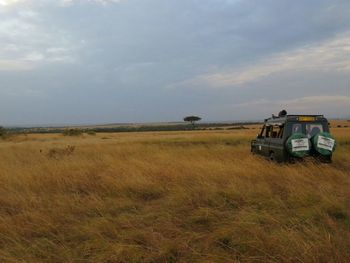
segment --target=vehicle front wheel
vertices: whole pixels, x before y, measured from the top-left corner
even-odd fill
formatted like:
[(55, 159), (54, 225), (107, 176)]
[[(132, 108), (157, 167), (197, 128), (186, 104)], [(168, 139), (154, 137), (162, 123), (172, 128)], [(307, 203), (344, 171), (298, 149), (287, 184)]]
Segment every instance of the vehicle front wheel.
[(255, 154), (255, 147), (253, 146), (251, 146), (251, 153), (254, 154)]

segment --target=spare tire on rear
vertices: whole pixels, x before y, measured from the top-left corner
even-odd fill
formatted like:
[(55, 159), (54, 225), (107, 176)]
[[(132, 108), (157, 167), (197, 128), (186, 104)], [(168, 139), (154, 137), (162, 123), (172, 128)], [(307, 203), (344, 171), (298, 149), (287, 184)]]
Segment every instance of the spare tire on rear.
[(301, 158), (309, 154), (310, 153), (311, 145), (310, 141), (306, 135), (301, 133), (295, 133), (289, 137), (286, 142), (286, 146), (287, 150), (291, 156)]
[(321, 132), (312, 137), (312, 141), (313, 147), (315, 150), (315, 151), (324, 156), (330, 156), (334, 152), (336, 147), (336, 143), (335, 138), (329, 133), (325, 132)]

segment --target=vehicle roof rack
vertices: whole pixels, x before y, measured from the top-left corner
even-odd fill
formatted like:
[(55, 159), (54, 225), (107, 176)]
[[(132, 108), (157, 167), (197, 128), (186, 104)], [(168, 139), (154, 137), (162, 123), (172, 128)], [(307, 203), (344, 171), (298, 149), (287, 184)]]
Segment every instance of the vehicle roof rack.
[(313, 114), (315, 115), (309, 114), (290, 114), (282, 116), (277, 116), (273, 114), (272, 113), (272, 117), (265, 119), (265, 122), (270, 121), (283, 121), (289, 118), (298, 117), (313, 117), (324, 118), (324, 115), (317, 115)]

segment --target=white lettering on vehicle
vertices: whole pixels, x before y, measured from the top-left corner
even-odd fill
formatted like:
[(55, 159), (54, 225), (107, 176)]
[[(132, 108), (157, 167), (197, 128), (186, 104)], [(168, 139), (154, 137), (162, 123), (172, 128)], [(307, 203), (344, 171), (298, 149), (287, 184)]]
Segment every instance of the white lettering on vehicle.
[(331, 138), (328, 138), (323, 136), (319, 136), (318, 139), (317, 146), (318, 148), (327, 150), (332, 151), (334, 147), (335, 143), (335, 140)]
[(292, 150), (293, 152), (304, 151), (308, 151), (309, 149), (309, 142), (307, 138), (302, 138), (300, 139), (294, 139), (291, 141), (292, 145)]

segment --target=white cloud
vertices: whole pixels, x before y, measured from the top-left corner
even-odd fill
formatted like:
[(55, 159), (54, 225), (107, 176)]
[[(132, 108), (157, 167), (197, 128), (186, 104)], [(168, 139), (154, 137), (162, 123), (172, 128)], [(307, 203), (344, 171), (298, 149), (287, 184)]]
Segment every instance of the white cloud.
[(57, 27), (53, 24), (48, 25), (42, 13), (40, 13), (38, 7), (49, 6), (59, 7), (76, 3), (93, 2), (100, 4), (117, 3), (121, 0), (59, 0), (55, 1), (39, 0), (0, 0), (0, 12), (1, 16), (0, 25), (0, 56), (1, 64), (0, 71), (7, 70), (24, 70), (34, 69), (42, 63), (72, 63), (77, 61), (77, 50), (81, 45), (81, 40), (75, 39), (75, 36), (61, 28)]
[(274, 107), (279, 106), (288, 105), (289, 108), (294, 109), (298, 109), (305, 110), (312, 109), (316, 105), (324, 105), (325, 103), (330, 104), (338, 105), (340, 107), (346, 106), (350, 106), (350, 96), (327, 95), (320, 96), (310, 96), (287, 100), (273, 100), (261, 99), (243, 103), (235, 104), (234, 107), (244, 107), (259, 106), (263, 106), (271, 103)]
[(346, 34), (320, 44), (312, 46), (304, 47), (294, 51), (278, 54), (264, 59), (253, 65), (247, 65), (198, 76), (194, 78), (180, 83), (177, 83), (173, 86), (207, 86), (215, 88), (230, 87), (244, 84), (256, 81), (260, 79), (276, 73), (288, 71), (303, 71), (314, 70), (322, 72), (329, 71), (335, 71), (350, 72), (350, 38), (349, 34)]
[[(0, 0), (0, 7), (7, 8), (16, 6), (16, 5), (21, 3), (32, 4), (43, 2), (45, 2), (45, 0)], [(65, 5), (69, 5), (78, 2), (94, 2), (102, 4), (115, 3), (121, 2), (123, 0), (82, 0), (84, 1), (78, 0), (59, 0), (55, 2), (58, 3), (65, 6)]]
[[(73, 63), (76, 59), (73, 50), (77, 47), (70, 37), (69, 33), (53, 26), (47, 27), (42, 19), (40, 14), (31, 9), (24, 9), (18, 8), (20, 10), (12, 11), (4, 15), (0, 22), (0, 55), (1, 65), (0, 70), (26, 70), (33, 69), (41, 63)], [(13, 1), (10, 3), (19, 3), (19, 1)]]
[(233, 112), (242, 111), (252, 118), (254, 118), (261, 115), (261, 117), (268, 116), (273, 113), (277, 114), (276, 110), (285, 109), (291, 114), (325, 114), (331, 117), (342, 117), (338, 114), (345, 111), (343, 110), (350, 108), (350, 96), (330, 95), (322, 95), (318, 96), (309, 96), (286, 100), (259, 99), (242, 103), (228, 105), (218, 110), (226, 112), (228, 110)]
[(28, 54), (22, 59), (29, 61), (41, 61), (45, 59), (45, 57), (42, 53), (36, 52), (32, 52)]
[(0, 58), (0, 71), (23, 71), (32, 70), (33, 68), (33, 66), (29, 63), (24, 61), (8, 60), (1, 60)]
[(19, 2), (21, 0), (0, 0), (0, 6), (6, 6), (4, 7), (9, 6), (10, 6), (15, 4)]
[[(87, 2), (93, 2), (105, 5), (111, 3), (118, 3), (122, 1), (123, 0), (84, 0)], [(61, 4), (64, 6), (71, 5), (78, 2), (82, 2), (79, 0), (61, 0)]]

